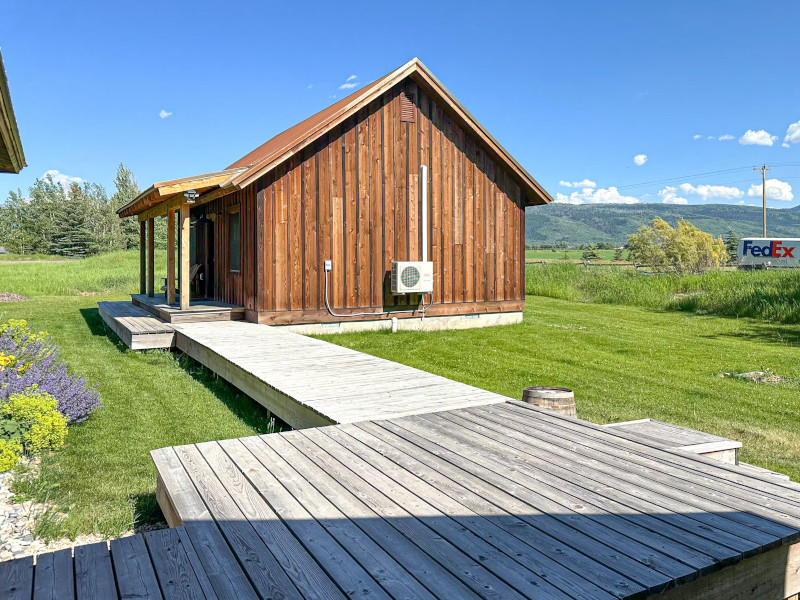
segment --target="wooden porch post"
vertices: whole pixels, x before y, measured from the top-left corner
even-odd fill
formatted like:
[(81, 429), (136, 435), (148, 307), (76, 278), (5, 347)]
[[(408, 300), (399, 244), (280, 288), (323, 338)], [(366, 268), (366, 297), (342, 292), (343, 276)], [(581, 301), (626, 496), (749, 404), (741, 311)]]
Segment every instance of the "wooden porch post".
[(190, 271), (190, 206), (187, 202), (180, 206), (180, 282), (179, 286), (180, 298), (180, 310), (188, 310), (190, 303), (190, 283), (189, 279)]
[(154, 224), (154, 218), (150, 218), (147, 220), (148, 228), (148, 255), (147, 260), (148, 264), (147, 287), (147, 294), (150, 298), (154, 296)]
[(171, 208), (167, 214), (167, 304), (174, 304), (176, 300), (175, 283), (175, 211)]
[(147, 290), (146, 285), (147, 280), (146, 267), (146, 225), (145, 221), (140, 221), (140, 238), (139, 242), (140, 258), (139, 269), (140, 267), (139, 290), (139, 294), (145, 294)]

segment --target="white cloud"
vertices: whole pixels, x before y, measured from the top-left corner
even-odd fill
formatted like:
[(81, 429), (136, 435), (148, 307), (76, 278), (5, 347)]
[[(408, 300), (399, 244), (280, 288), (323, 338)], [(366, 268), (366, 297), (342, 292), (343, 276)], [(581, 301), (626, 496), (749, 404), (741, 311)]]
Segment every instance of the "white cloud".
[(725, 134), (720, 136), (719, 136), (718, 140), (721, 141), (727, 141), (735, 139), (735, 136), (734, 136), (730, 134)]
[(688, 199), (678, 196), (678, 191), (676, 187), (668, 186), (658, 192), (658, 196), (662, 199), (662, 203), (669, 204), (685, 205), (688, 204)]
[(585, 180), (575, 182), (563, 181), (559, 181), (559, 185), (570, 188), (594, 188), (597, 186), (596, 182), (588, 179), (583, 179)]
[(554, 202), (560, 203), (575, 204), (582, 204), (586, 203), (593, 204), (631, 204), (639, 202), (638, 198), (630, 196), (621, 195), (616, 187), (612, 186), (608, 188), (593, 189), (591, 188), (585, 188), (580, 191), (571, 192), (569, 195), (558, 193)]
[(345, 82), (339, 86), (339, 89), (351, 89), (356, 87), (361, 84), (356, 80), (358, 75), (353, 74), (346, 78)]
[(707, 139), (711, 140), (718, 139), (714, 136), (711, 135), (707, 136)]
[(313, 88), (313, 84), (311, 83), (307, 85), (307, 89), (310, 90)]
[(739, 138), (739, 143), (743, 145), (751, 145), (772, 146), (778, 138), (777, 136), (771, 134), (764, 130), (753, 131), (749, 129)]
[(788, 126), (787, 131), (782, 144), (785, 147), (789, 147), (790, 143), (796, 144), (800, 144), (800, 120), (794, 123), (793, 123)]
[(83, 179), (79, 177), (66, 175), (61, 173), (57, 170), (49, 170), (42, 175), (41, 179), (50, 178), (54, 183), (62, 186), (66, 191), (74, 183), (79, 184), (83, 182)]
[(702, 138), (702, 135), (700, 134), (695, 134), (694, 136), (693, 134), (693, 139), (697, 140)]
[(165, 119), (171, 116), (174, 113), (162, 109), (159, 113), (159, 117), (162, 119)]
[(646, 163), (648, 159), (647, 155), (643, 154), (639, 154), (634, 156), (633, 161), (637, 166), (641, 166), (645, 164)]
[(678, 186), (681, 192), (688, 194), (692, 194), (697, 195), (706, 200), (713, 198), (717, 198), (734, 199), (744, 197), (744, 192), (736, 187), (717, 185), (709, 185), (703, 184), (696, 186), (688, 183), (684, 183)]
[[(777, 179), (768, 179), (766, 182), (766, 195), (767, 199), (779, 201), (792, 201), (794, 198), (791, 185), (789, 183), (781, 181)], [(758, 184), (750, 185), (747, 195), (750, 197), (762, 197), (762, 186)]]

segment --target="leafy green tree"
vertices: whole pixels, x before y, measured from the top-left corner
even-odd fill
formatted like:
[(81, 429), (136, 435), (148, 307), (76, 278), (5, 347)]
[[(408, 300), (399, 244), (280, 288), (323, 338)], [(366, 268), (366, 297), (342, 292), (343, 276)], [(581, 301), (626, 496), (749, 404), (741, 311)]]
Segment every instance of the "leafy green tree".
[(710, 268), (717, 268), (727, 263), (728, 255), (724, 242), (721, 237), (715, 238), (710, 234), (701, 230), (682, 218), (678, 220), (677, 227), (673, 228), (661, 218), (653, 219), (652, 225), (640, 227), (636, 234), (628, 235), (628, 245), (631, 259), (647, 265), (656, 270), (662, 271), (672, 267), (679, 273), (700, 273)]
[(115, 186), (116, 190), (111, 199), (111, 203), (114, 215), (121, 223), (120, 227), (125, 249), (131, 249), (138, 248), (139, 238), (139, 227), (137, 219), (134, 218), (118, 219), (116, 212), (139, 195), (139, 186), (131, 170), (120, 163), (117, 168), (115, 180)]
[(624, 260), (623, 253), (623, 249), (621, 248), (616, 248), (614, 252), (613, 259), (616, 262), (620, 262)]

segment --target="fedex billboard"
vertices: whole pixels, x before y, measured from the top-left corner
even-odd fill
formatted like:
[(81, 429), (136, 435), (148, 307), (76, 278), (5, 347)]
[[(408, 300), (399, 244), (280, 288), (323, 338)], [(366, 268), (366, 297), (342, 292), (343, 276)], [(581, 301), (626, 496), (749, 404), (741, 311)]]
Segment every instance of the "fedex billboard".
[(800, 267), (800, 239), (796, 238), (744, 238), (739, 241), (737, 256), (739, 266), (768, 267)]

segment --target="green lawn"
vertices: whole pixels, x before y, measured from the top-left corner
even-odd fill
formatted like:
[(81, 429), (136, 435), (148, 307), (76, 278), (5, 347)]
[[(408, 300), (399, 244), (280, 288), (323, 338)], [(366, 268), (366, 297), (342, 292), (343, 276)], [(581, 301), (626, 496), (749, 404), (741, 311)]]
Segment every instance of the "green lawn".
[[(552, 260), (565, 260), (565, 251), (561, 250), (551, 251), (553, 250), (526, 250), (526, 259), (538, 261), (543, 260), (551, 261)], [(595, 250), (602, 261), (613, 261), (615, 250)], [(582, 260), (583, 250), (566, 250), (567, 260)], [(627, 252), (624, 252), (624, 256), (627, 256)]]
[(779, 374), (800, 379), (797, 347), (800, 343), (800, 327), (766, 324), (751, 320), (701, 316), (616, 305), (586, 304), (528, 295), (523, 324), (485, 329), (428, 333), (402, 332), (395, 334), (384, 332), (324, 336), (328, 341), (393, 360), (519, 399), (523, 387), (533, 385), (565, 386), (574, 389), (579, 416), (600, 423), (645, 418), (660, 419), (743, 441), (742, 460), (800, 478), (799, 383), (788, 383), (772, 386), (719, 377), (723, 373), (770, 369)]
[[(105, 408), (94, 413), (87, 422), (70, 427), (65, 448), (43, 460), (41, 480), (23, 488), (26, 493), (53, 500), (69, 514), (65, 522), (46, 531), (50, 535), (95, 532), (114, 536), (137, 525), (162, 519), (154, 496), (156, 476), (148, 451), (165, 446), (244, 436), (271, 430), (268, 415), (261, 407), (195, 363), (165, 351), (129, 352), (108, 332), (97, 313), (97, 300), (127, 300), (123, 292), (136, 289), (138, 254), (129, 252), (60, 264), (0, 265), (0, 290), (21, 293), (32, 298), (27, 302), (0, 304), (0, 323), (10, 318), (23, 318), (52, 335), (71, 369), (85, 375), (90, 382), (97, 382)], [(54, 290), (62, 295), (44, 295)], [(67, 293), (99, 295), (63, 295)]]

